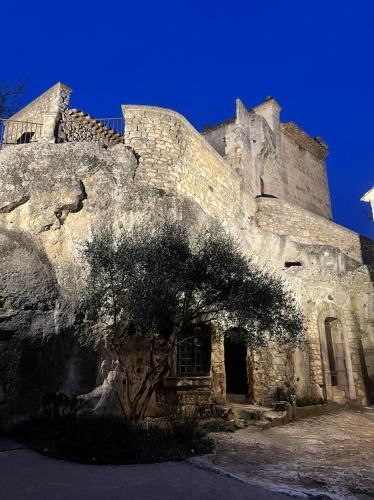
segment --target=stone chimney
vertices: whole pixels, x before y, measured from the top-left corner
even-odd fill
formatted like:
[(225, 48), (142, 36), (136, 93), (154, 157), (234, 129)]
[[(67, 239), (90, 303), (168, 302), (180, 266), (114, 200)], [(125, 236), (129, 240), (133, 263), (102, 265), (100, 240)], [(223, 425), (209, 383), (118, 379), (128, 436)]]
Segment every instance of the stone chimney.
[(264, 117), (264, 118), (272, 130), (275, 131), (279, 130), (280, 126), (280, 115), (281, 107), (273, 97), (268, 96), (263, 103), (255, 107), (254, 110), (256, 113)]

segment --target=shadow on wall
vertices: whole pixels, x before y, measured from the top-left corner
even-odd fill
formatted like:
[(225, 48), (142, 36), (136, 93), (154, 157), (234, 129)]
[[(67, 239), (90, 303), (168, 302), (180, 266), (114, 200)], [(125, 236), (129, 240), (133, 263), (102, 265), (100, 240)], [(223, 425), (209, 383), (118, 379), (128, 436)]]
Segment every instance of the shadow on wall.
[(368, 266), (369, 266), (370, 271), (371, 281), (374, 282), (374, 240), (372, 240), (361, 235), (360, 236), (360, 241), (363, 263)]
[[(374, 327), (369, 324), (368, 329), (372, 329), (370, 340), (370, 334), (365, 346), (360, 338), (359, 352), (360, 356), (361, 364), (363, 371), (364, 380), (368, 397), (369, 403), (374, 404)], [(374, 288), (374, 241), (360, 235), (360, 241), (363, 263), (368, 266), (370, 278)], [(374, 303), (365, 305), (367, 306), (368, 323), (373, 322), (374, 312)], [(374, 292), (373, 290), (372, 303), (374, 300)]]
[[(64, 323), (59, 328), (63, 334), (56, 336), (56, 307), (61, 294), (53, 266), (44, 252), (29, 238), (21, 232), (0, 228), (0, 404), (0, 415), (3, 419), (10, 415), (23, 414), (36, 409), (45, 391), (59, 391), (64, 383), (70, 393), (78, 390), (81, 383), (84, 390), (90, 389), (96, 380), (90, 381), (94, 375), (87, 376), (85, 372), (96, 374), (96, 370), (92, 370), (93, 360), (77, 345), (71, 331), (66, 330)], [(87, 359), (88, 368), (82, 361)]]
[(83, 348), (77, 343), (72, 331), (67, 331), (45, 342), (38, 342), (22, 341), (19, 372), (20, 385), (17, 397), (16, 413), (21, 414), (38, 413), (42, 408), (42, 400), (45, 392), (62, 392), (70, 397), (91, 391), (95, 386), (98, 362), (98, 354), (87, 348)]

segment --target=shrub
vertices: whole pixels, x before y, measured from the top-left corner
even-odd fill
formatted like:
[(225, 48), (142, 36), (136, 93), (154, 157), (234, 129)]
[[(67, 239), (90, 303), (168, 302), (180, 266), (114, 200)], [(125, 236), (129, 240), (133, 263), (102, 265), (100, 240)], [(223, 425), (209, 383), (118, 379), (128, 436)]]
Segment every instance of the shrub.
[(148, 428), (138, 423), (133, 423), (122, 417), (100, 416), (63, 415), (56, 419), (41, 417), (35, 417), (25, 422), (15, 425), (9, 433), (10, 436), (26, 444), (35, 450), (51, 456), (79, 462), (108, 464), (152, 462), (166, 460), (177, 460), (186, 458), (195, 454), (204, 454), (212, 451), (212, 441), (208, 439), (203, 431), (181, 425), (177, 432), (168, 428), (152, 427)]
[(200, 427), (203, 431), (204, 432), (208, 433), (215, 432), (233, 432), (236, 430), (235, 423), (232, 421), (225, 420), (221, 418), (215, 418), (213, 419), (206, 420), (202, 422), (201, 421)]
[(199, 419), (201, 415), (201, 407), (196, 403), (190, 401), (183, 404), (172, 404), (167, 407), (166, 418), (166, 424), (168, 429), (178, 442), (187, 442), (201, 437), (202, 432), (199, 426)]
[(301, 407), (315, 405), (323, 404), (326, 402), (321, 398), (310, 397), (306, 396), (306, 397), (297, 398), (296, 401), (296, 406)]

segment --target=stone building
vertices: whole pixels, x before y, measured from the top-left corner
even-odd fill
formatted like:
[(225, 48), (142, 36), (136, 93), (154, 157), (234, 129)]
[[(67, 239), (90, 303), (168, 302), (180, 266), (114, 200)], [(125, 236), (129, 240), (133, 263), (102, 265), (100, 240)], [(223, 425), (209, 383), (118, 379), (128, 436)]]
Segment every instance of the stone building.
[(374, 188), (373, 186), (361, 199), (362, 201), (369, 202), (371, 205), (372, 217), (374, 221)]
[[(307, 318), (307, 343), (303, 350), (285, 352), (272, 345), (260, 352), (250, 352), (243, 346), (214, 337), (208, 346), (198, 340), (185, 345), (178, 354), (174, 372), (164, 379), (164, 390), (174, 391), (181, 396), (188, 394), (203, 395), (218, 403), (236, 400), (264, 404), (274, 401), (282, 388), (291, 386), (298, 398), (322, 398), (327, 401), (344, 402), (350, 400), (366, 403), (372, 396), (374, 377), (374, 293), (372, 275), (374, 243), (360, 235), (333, 222), (325, 162), (329, 150), (321, 138), (312, 138), (293, 122), (281, 123), (279, 105), (271, 96), (254, 108), (248, 110), (238, 98), (235, 116), (200, 133), (182, 116), (175, 111), (151, 106), (122, 105), (123, 119), (98, 120), (77, 109), (69, 109), (70, 88), (59, 82), (4, 123), (0, 165), (0, 403), (3, 412), (22, 412), (36, 385), (72, 394), (87, 392), (99, 399), (103, 397), (98, 388), (109, 387), (115, 378), (115, 369), (107, 360), (90, 356), (74, 343), (74, 303), (84, 280), (84, 267), (80, 254), (82, 245), (99, 225), (130, 226), (140, 220), (158, 220), (169, 214), (196, 228), (212, 218), (218, 219), (240, 242), (244, 251), (270, 270), (282, 276), (297, 297)], [(19, 339), (24, 333), (58, 339), (49, 342), (44, 354)], [(140, 349), (128, 354), (135, 377), (146, 361)], [(152, 415), (161, 409), (157, 396), (150, 407)], [(51, 350), (55, 353), (53, 363), (48, 362)]]

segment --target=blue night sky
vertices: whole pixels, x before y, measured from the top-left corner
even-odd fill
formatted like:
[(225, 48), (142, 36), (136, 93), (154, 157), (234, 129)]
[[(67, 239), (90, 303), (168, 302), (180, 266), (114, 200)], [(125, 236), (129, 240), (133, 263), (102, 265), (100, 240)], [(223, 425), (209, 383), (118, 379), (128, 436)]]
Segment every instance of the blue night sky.
[(374, 87), (373, 48), (374, 0), (318, 0), (310, 1), (298, 0), (197, 1), (149, 2), (66, 0), (62, 2), (20, 1), (1, 4), (1, 79), (13, 82), (24, 76), (28, 77), (27, 93), (24, 100), (29, 101), (59, 80), (74, 88), (71, 105), (82, 108), (96, 117), (121, 116), (120, 103), (147, 104), (172, 108), (185, 115), (198, 130), (206, 123), (213, 124), (233, 116), (235, 112), (235, 98), (240, 97), (247, 107), (255, 106), (268, 95), (273, 95), (282, 106), (282, 121), (293, 120), (312, 136), (320, 135), (328, 144), (331, 152), (327, 162), (334, 221), (374, 238), (374, 225), (369, 220), (368, 204), (359, 201), (361, 196), (374, 185), (374, 161), (373, 134), (374, 100), (372, 94)]

